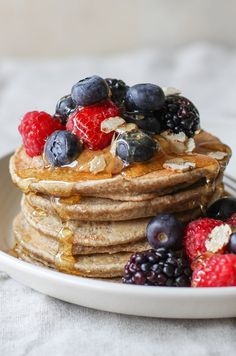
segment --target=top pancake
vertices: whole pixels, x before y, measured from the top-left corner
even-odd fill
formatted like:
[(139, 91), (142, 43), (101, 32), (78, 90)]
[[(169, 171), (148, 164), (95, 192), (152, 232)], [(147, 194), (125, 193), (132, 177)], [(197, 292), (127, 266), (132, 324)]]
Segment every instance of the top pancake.
[[(179, 187), (191, 185), (203, 178), (214, 182), (220, 171), (223, 171), (231, 155), (231, 150), (218, 139), (205, 131), (201, 131), (198, 135), (195, 136), (196, 148), (192, 153), (181, 155), (172, 154), (168, 151), (167, 159), (181, 157), (188, 161), (196, 163), (196, 167), (192, 171), (182, 172), (165, 169), (162, 167), (163, 157), (163, 151), (165, 155), (165, 147), (162, 146), (161, 153), (156, 155), (152, 160), (146, 163), (136, 163), (124, 169), (119, 173), (115, 175), (101, 173), (93, 174), (94, 173), (86, 174), (80, 172), (77, 166), (73, 167), (60, 167), (56, 168), (46, 166), (41, 155), (31, 159), (25, 152), (22, 145), (11, 158), (10, 163), (10, 172), (14, 183), (24, 192), (29, 192), (40, 193), (62, 197), (68, 197), (79, 194), (85, 196), (105, 197), (112, 198), (119, 200), (131, 199), (136, 195), (142, 194), (142, 199), (153, 197), (151, 194), (163, 195), (163, 192), (171, 192)], [(218, 161), (207, 155), (209, 152), (226, 152), (226, 157)]]

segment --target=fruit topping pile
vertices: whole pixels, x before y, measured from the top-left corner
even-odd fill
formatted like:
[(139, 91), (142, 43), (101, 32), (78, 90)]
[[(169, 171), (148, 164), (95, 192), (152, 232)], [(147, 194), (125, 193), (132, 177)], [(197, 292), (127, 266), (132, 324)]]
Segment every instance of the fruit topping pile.
[(236, 198), (227, 197), (219, 199), (208, 208), (205, 217), (192, 221), (185, 226), (171, 214), (159, 214), (155, 217), (151, 219), (147, 227), (146, 234), (148, 242), (153, 249), (133, 254), (124, 269), (123, 283), (128, 284), (153, 286), (198, 287), (219, 287), (236, 286)]
[[(67, 165), (79, 157), (83, 149), (100, 150), (112, 144), (114, 154), (126, 164), (137, 162), (144, 162), (151, 159), (159, 149), (159, 145), (154, 135), (161, 133), (171, 135), (182, 134), (188, 139), (192, 138), (199, 128), (200, 122), (198, 110), (188, 99), (181, 96), (179, 91), (172, 88), (163, 89), (158, 85), (147, 83), (128, 86), (124, 81), (112, 78), (104, 79), (95, 75), (79, 81), (72, 86), (71, 93), (64, 96), (57, 102), (55, 112), (53, 116), (45, 112), (39, 112), (35, 111), (26, 113), (23, 118), (19, 127), (26, 153), (31, 157), (43, 154), (49, 164), (55, 167)], [(182, 146), (187, 149), (182, 142)]]

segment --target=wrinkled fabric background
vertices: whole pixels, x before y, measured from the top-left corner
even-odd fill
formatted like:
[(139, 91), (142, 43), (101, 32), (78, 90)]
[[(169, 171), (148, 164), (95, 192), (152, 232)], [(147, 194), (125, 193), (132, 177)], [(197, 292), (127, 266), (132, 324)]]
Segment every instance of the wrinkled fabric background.
[[(117, 56), (90, 58), (82, 57), (63, 60), (38, 61), (6, 59), (0, 62), (0, 156), (14, 150), (20, 142), (17, 128), (20, 118), (26, 111), (43, 110), (53, 113), (57, 99), (69, 92), (72, 85), (78, 80), (89, 75), (96, 74), (106, 77), (114, 77), (121, 78), (131, 85), (140, 82), (152, 82), (164, 86), (173, 86), (181, 89), (183, 93), (193, 101), (200, 111), (202, 126), (218, 136), (236, 152), (235, 133), (231, 128), (236, 119), (236, 50), (202, 43), (174, 50), (145, 50)], [(77, 355), (125, 355), (130, 354), (143, 355), (206, 356), (231, 355), (235, 354), (236, 342), (235, 331), (236, 323), (235, 319), (210, 320), (174, 320), (156, 319), (118, 315), (89, 309), (73, 305), (45, 296), (15, 282), (4, 273), (0, 273), (0, 356)], [(236, 175), (236, 161), (234, 156), (228, 168), (228, 173)]]

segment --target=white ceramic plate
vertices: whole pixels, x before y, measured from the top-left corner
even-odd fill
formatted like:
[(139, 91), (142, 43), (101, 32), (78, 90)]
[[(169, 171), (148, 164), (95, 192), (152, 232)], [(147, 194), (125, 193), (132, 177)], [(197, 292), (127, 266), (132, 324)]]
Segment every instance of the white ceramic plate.
[(185, 288), (151, 287), (121, 285), (122, 284), (72, 276), (29, 264), (10, 256), (6, 252), (12, 243), (11, 226), (13, 218), (19, 209), (20, 194), (11, 182), (8, 171), (8, 166), (9, 156), (0, 160), (0, 266), (0, 270), (4, 271), (16, 280), (40, 292), (65, 301), (88, 307), (112, 312), (151, 317), (180, 318), (209, 318), (236, 317), (236, 287), (220, 288), (197, 288), (199, 289)]

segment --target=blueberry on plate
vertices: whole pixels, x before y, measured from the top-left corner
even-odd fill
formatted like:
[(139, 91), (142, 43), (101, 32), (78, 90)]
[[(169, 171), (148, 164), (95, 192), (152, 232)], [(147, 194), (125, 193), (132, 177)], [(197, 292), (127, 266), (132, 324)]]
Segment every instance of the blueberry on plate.
[(68, 95), (64, 96), (60, 99), (58, 101), (56, 105), (55, 114), (56, 118), (60, 118), (60, 119), (63, 124), (67, 124), (66, 123), (68, 116), (74, 112), (76, 108), (76, 105), (71, 96), (72, 95)]
[(143, 131), (149, 134), (159, 134), (161, 131), (161, 122), (155, 114), (154, 112), (148, 112), (134, 111), (132, 112), (124, 112), (123, 115), (122, 115), (126, 122), (130, 123), (134, 123)]
[(212, 218), (224, 221), (231, 217), (233, 215), (232, 214), (236, 213), (236, 198), (230, 197), (224, 197), (226, 198), (222, 198), (216, 201), (210, 206), (208, 208), (206, 212), (206, 216), (210, 218)]
[(108, 98), (110, 90), (108, 85), (106, 81), (102, 78), (98, 76), (94, 75), (94, 76), (83, 79), (76, 83), (72, 88), (71, 92), (71, 96), (73, 100), (76, 104), (78, 106), (88, 106), (102, 101)]
[(128, 88), (129, 88), (124, 81), (118, 79), (110, 78), (106, 78), (105, 80), (107, 83), (111, 91), (112, 95), (111, 94), (111, 99), (116, 105), (121, 106), (124, 100), (125, 95)]
[(45, 145), (45, 154), (50, 164), (57, 167), (64, 165), (69, 164), (77, 158), (82, 151), (83, 147), (77, 136), (68, 131), (63, 130), (63, 131), (58, 130), (52, 133), (48, 138)]
[(151, 219), (147, 227), (146, 233), (148, 241), (151, 246), (156, 249), (163, 247), (164, 248), (176, 250), (180, 249), (182, 245), (183, 231), (183, 225), (173, 214), (169, 214), (159, 214)]
[(232, 253), (236, 254), (236, 232), (235, 232), (230, 235), (230, 239), (228, 245), (228, 250), (231, 254)]
[(139, 130), (134, 130), (129, 132), (125, 132), (119, 135), (116, 142), (116, 153), (125, 163), (142, 162), (147, 161), (153, 157), (158, 148), (157, 142), (151, 137), (143, 132)]
[(153, 111), (161, 109), (165, 102), (165, 95), (162, 89), (158, 86), (154, 84), (144, 83), (146, 84), (137, 84), (129, 88), (126, 93), (125, 104), (127, 111), (132, 111), (136, 110), (145, 111)]

